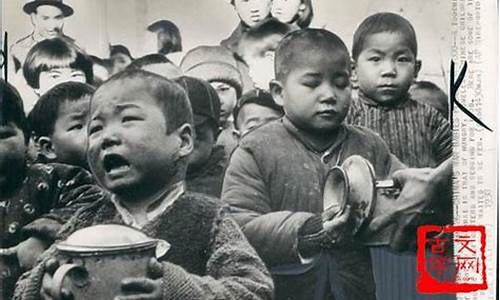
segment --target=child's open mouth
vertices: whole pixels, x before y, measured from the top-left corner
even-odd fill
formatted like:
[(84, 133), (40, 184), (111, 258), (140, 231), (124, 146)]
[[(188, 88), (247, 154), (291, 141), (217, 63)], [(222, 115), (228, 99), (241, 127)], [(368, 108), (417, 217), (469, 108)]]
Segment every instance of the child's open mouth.
[(103, 160), (103, 166), (107, 174), (114, 174), (122, 172), (127, 171), (130, 169), (130, 165), (128, 161), (120, 155), (116, 154), (106, 154)]

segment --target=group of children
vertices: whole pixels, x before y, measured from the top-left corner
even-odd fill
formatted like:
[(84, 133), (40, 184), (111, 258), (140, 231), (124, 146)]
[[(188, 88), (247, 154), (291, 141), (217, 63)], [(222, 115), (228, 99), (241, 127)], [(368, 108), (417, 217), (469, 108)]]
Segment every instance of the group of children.
[[(158, 258), (162, 276), (155, 278), (137, 278), (123, 283), (123, 299), (377, 299), (411, 299), (417, 295), (395, 295), (381, 278), (388, 260), (398, 261), (387, 249), (370, 249), (358, 243), (350, 234), (350, 207), (333, 216), (323, 210), (323, 187), (328, 170), (353, 155), (360, 155), (372, 163), (377, 178), (389, 178), (397, 171), (408, 167), (435, 168), (449, 161), (451, 154), (451, 132), (446, 117), (431, 105), (415, 101), (409, 92), (420, 70), (415, 30), (406, 19), (394, 13), (379, 13), (365, 19), (355, 31), (352, 55), (338, 35), (323, 29), (297, 29), (308, 25), (312, 17), (311, 1), (232, 0), (242, 22), (230, 39), (217, 46), (200, 46), (188, 52), (178, 67), (158, 53), (136, 61), (98, 85), (94, 84), (93, 61), (70, 41), (60, 38), (43, 41), (31, 49), (22, 71), (28, 83), (40, 96), (26, 118), (21, 97), (11, 85), (0, 81), (0, 243), (1, 292), (4, 299), (50, 299), (55, 248), (52, 244), (79, 229), (98, 224), (118, 223), (138, 228), (150, 236), (168, 241), (172, 245), (166, 256)], [(279, 20), (297, 27), (293, 30), (286, 26), (265, 50), (273, 53), (274, 73), (268, 89), (249, 88), (246, 62), (237, 52), (239, 42), (254, 38), (251, 28), (267, 22), (270, 14)], [(431, 202), (432, 208), (442, 208), (443, 213), (432, 219), (433, 224), (451, 223), (451, 197), (441, 195)], [(419, 219), (407, 229), (412, 236)], [(402, 211), (400, 219), (410, 216), (410, 212)], [(358, 90), (351, 90), (354, 80)]]

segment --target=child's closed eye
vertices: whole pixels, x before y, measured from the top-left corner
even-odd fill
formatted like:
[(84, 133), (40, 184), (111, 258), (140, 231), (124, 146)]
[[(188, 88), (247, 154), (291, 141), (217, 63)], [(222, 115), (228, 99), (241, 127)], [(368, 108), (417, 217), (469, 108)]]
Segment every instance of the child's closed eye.
[(143, 119), (143, 118), (136, 116), (125, 116), (123, 117), (122, 118), (122, 123), (129, 122), (138, 121), (142, 121)]
[(302, 81), (302, 85), (303, 85), (310, 88), (314, 88), (320, 85), (321, 83), (321, 81), (317, 79), (312, 79), (310, 80), (306, 80)]
[(89, 135), (92, 135), (102, 130), (103, 129), (102, 125), (91, 125), (89, 128), (88, 133), (89, 131)]
[(83, 124), (73, 124), (75, 125), (71, 125), (67, 130), (69, 133), (69, 131), (80, 130), (84, 128)]
[(368, 58), (368, 61), (377, 62), (379, 62), (381, 59), (381, 57), (377, 56), (372, 56)]

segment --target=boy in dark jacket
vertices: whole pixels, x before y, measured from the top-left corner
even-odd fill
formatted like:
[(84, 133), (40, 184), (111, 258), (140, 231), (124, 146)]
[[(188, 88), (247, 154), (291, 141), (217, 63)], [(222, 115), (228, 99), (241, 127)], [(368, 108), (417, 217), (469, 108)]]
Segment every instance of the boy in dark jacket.
[[(273, 290), (272, 280), (263, 263), (245, 238), (235, 222), (226, 215), (224, 207), (217, 199), (198, 193), (185, 192), (184, 181), (189, 156), (193, 149), (193, 139), (192, 114), (187, 95), (180, 85), (158, 75), (143, 71), (126, 70), (112, 77), (97, 90), (91, 101), (91, 120), (88, 131), (89, 137), (89, 161), (91, 170), (103, 187), (111, 192), (111, 196), (80, 210), (61, 231), (61, 239), (81, 228), (93, 225), (115, 223), (132, 226), (143, 231), (150, 236), (168, 241), (171, 245), (169, 252), (160, 260), (163, 278), (137, 278), (124, 281), (122, 287), (127, 296), (117, 294), (117, 299), (130, 297), (156, 299), (271, 299)], [(45, 253), (43, 261), (18, 283), (15, 299), (40, 299), (42, 293), (50, 295), (48, 284), (51, 280), (46, 263), (53, 256), (55, 248), (51, 248)]]
[(327, 172), (332, 167), (338, 165), (351, 155), (360, 155), (372, 162), (377, 178), (385, 178), (394, 170), (403, 166), (391, 154), (382, 139), (367, 128), (344, 125), (343, 121), (348, 111), (351, 93), (350, 82), (350, 58), (347, 48), (337, 35), (322, 29), (304, 29), (289, 34), (281, 42), (276, 51), (275, 66), (276, 80), (271, 83), (271, 91), (275, 100), (284, 107), (285, 115), (282, 119), (268, 123), (243, 137), (231, 158), (224, 181), (222, 199), (231, 205), (232, 214), (242, 228), (247, 237), (271, 270), (275, 280), (276, 290), (276, 299), (375, 299), (375, 288), (368, 249), (353, 242), (342, 242), (346, 237), (348, 209), (334, 217), (323, 211), (323, 186)]
[[(67, 220), (77, 208), (102, 196), (98, 187), (94, 185), (92, 176), (83, 169), (73, 166), (55, 163), (27, 165), (27, 146), (29, 139), (28, 125), (24, 112), (21, 98), (12, 86), (0, 80), (0, 298), (5, 299), (10, 299), (13, 291), (15, 281), (23, 269), (30, 268), (39, 255), (55, 238), (55, 234), (63, 223)], [(57, 209), (57, 213), (51, 210)]]
[(185, 89), (188, 95), (193, 112), (193, 116), (196, 136), (194, 144), (194, 150), (190, 157), (186, 175), (186, 186), (188, 191), (196, 192), (206, 194), (220, 199), (226, 161), (226, 155), (223, 146), (215, 145), (219, 132), (220, 99), (214, 89), (207, 81), (186, 76), (174, 80), (178, 83)]
[(88, 169), (87, 157), (86, 153), (87, 147), (87, 136), (86, 129), (88, 121), (90, 100), (95, 88), (87, 84), (78, 82), (66, 82), (57, 85), (41, 96), (28, 116), (33, 139), (37, 146), (38, 152), (38, 161), (43, 163), (54, 162), (69, 164)]

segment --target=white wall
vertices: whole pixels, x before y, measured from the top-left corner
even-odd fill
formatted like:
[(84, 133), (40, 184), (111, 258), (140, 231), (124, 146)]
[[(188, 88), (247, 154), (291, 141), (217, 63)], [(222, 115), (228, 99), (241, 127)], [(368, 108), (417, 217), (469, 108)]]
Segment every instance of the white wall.
[[(65, 0), (75, 9), (75, 14), (66, 20), (65, 32), (76, 39), (89, 53), (105, 57), (108, 43), (119, 43), (127, 45), (135, 57), (154, 51), (154, 36), (145, 30), (146, 26), (153, 21), (163, 18), (169, 19), (176, 23), (181, 31), (185, 50), (204, 44), (218, 44), (220, 40), (228, 36), (239, 20), (227, 0)], [(424, 61), (420, 78), (433, 81), (443, 88), (447, 87), (449, 67), (451, 38), (450, 25), (451, 2), (447, 0), (422, 0), (418, 1), (408, 0), (313, 0), (315, 15), (312, 26), (317, 27), (324, 27), (335, 32), (344, 39), (345, 43), (350, 47), (353, 33), (356, 27), (366, 16), (379, 11), (390, 11), (402, 14), (411, 21), (417, 32), (419, 47), (419, 57)], [(29, 33), (31, 29), (29, 17), (22, 12), (23, 0), (1, 0), (3, 18), (2, 31), (8, 31), (10, 43)]]

